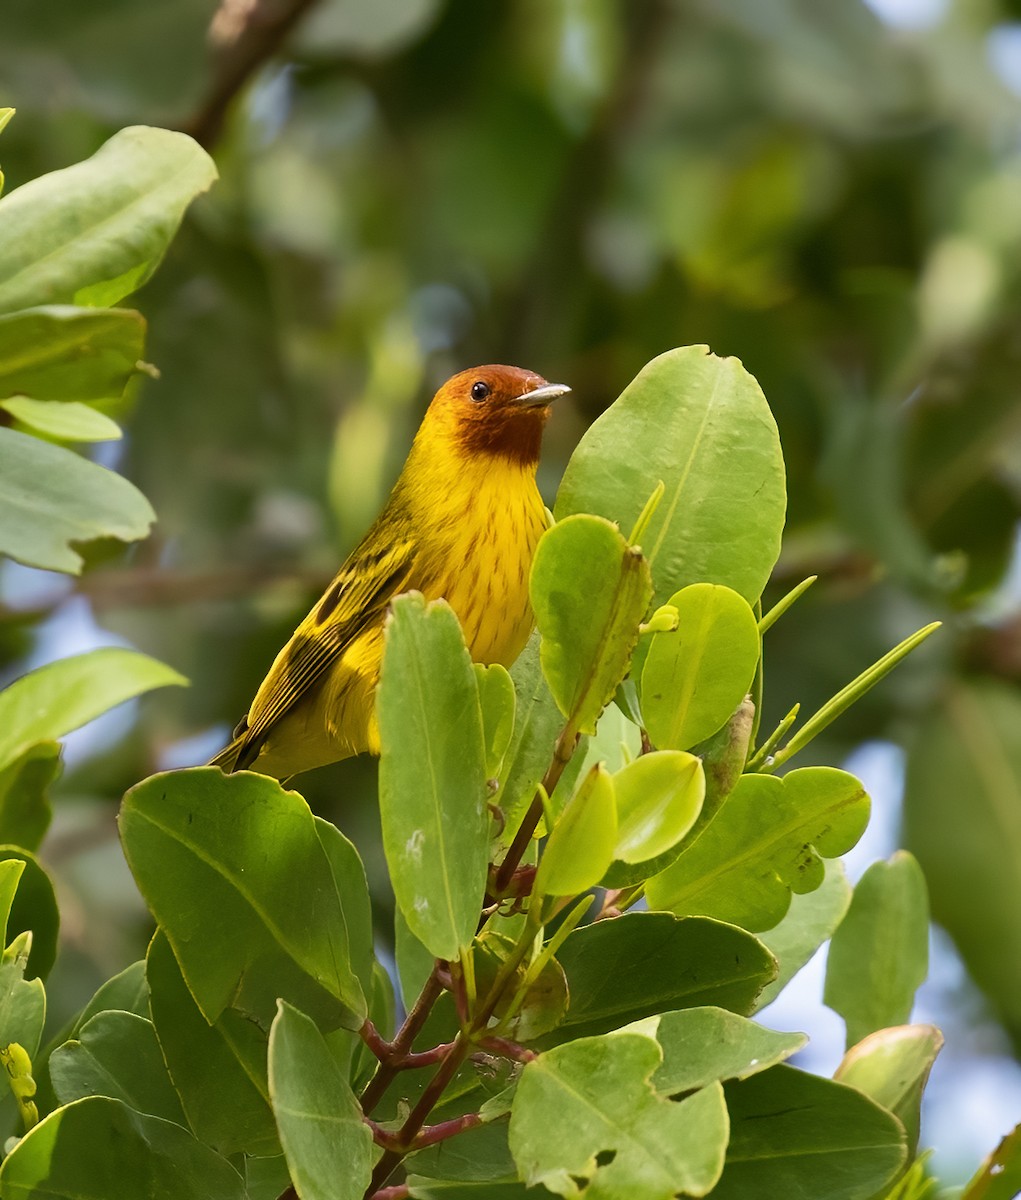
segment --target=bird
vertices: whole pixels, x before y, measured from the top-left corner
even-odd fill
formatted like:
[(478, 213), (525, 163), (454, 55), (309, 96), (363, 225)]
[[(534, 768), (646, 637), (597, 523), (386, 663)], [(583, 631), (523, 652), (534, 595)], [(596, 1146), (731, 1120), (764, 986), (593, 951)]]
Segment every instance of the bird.
[(427, 601), (444, 598), (458, 617), (473, 661), (510, 666), (525, 646), (533, 626), (528, 577), (535, 549), (550, 520), (535, 480), (543, 433), (552, 402), (571, 390), (531, 371), (504, 365), (484, 365), (457, 373), (439, 388), (427, 409), (400, 474), (381, 513), (275, 659), (229, 744), (210, 761), (228, 773), (248, 769), (281, 779), (364, 752), (381, 753), (374, 699), (383, 655), (385, 622), (392, 598), (409, 591), (419, 591)]

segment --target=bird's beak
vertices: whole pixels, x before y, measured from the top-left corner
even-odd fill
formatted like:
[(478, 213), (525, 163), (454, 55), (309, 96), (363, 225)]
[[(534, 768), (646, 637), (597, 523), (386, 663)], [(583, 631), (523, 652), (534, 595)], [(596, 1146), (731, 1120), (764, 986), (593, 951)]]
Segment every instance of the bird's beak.
[(548, 384), (544, 385), (515, 397), (515, 402), (523, 407), (534, 408), (547, 406), (555, 400), (571, 391), (569, 386), (561, 384)]

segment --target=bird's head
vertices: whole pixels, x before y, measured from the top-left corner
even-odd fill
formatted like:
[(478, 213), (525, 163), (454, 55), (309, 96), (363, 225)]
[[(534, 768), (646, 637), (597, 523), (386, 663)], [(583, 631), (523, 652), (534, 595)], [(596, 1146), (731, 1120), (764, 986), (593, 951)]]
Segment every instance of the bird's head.
[(423, 429), (428, 425), (443, 429), (462, 453), (471, 456), (494, 456), (532, 467), (538, 462), (542, 432), (553, 401), (571, 390), (566, 385), (549, 383), (535, 372), (505, 365), (485, 365), (460, 372), (443, 384), (431, 403)]

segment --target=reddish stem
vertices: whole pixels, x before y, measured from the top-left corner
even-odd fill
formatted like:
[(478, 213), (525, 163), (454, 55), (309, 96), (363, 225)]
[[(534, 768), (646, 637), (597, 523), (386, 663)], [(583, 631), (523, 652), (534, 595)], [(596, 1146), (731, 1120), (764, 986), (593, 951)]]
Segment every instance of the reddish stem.
[(373, 1076), (360, 1097), (360, 1102), (364, 1113), (368, 1115), (379, 1101), (398, 1072), (394, 1062), (402, 1060), (410, 1051), (412, 1043), (426, 1021), (433, 1006), (443, 989), (438, 977), (438, 966), (427, 980), (415, 1004), (390, 1046), (391, 1058), (389, 1062), (380, 1062)]

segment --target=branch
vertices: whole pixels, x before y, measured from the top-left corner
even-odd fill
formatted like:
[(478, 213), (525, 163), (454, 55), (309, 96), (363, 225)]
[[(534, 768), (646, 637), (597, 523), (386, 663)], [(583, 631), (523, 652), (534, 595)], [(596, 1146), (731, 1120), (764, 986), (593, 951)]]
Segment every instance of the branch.
[(399, 1063), (408, 1056), (415, 1038), (420, 1031), (443, 989), (439, 979), (439, 968), (437, 964), (424, 986), (415, 1004), (390, 1046), (388, 1061), (380, 1061), (372, 1078), (362, 1093), (360, 1101), (364, 1114), (368, 1115), (383, 1096), (388, 1086), (400, 1071)]
[(223, 0), (210, 26), (210, 37), (217, 45), (217, 63), (211, 87), (196, 112), (182, 125), (182, 129), (207, 149), (218, 140), (229, 108), (237, 94), (264, 63), (276, 56), (288, 37), (317, 0)]

